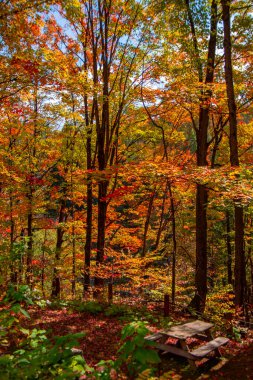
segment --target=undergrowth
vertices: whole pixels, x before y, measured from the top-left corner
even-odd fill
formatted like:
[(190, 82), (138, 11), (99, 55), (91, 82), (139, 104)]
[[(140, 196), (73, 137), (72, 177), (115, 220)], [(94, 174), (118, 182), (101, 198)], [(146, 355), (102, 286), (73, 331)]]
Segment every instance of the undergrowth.
[[(26, 308), (34, 303), (31, 291), (27, 286), (14, 287), (10, 286), (1, 304), (0, 317), (1, 326), (0, 335), (1, 343), (5, 345), (8, 352), (0, 357), (0, 380), (32, 380), (37, 379), (48, 380), (53, 378), (57, 380), (70, 379), (100, 379), (109, 380), (115, 378), (124, 378), (133, 379), (141, 373), (147, 371), (152, 375), (155, 371), (156, 366), (160, 361), (158, 354), (152, 349), (153, 343), (144, 339), (149, 332), (145, 321), (133, 321), (122, 329), (121, 346), (118, 351), (116, 360), (101, 361), (93, 367), (88, 366), (82, 354), (72, 349), (79, 345), (79, 340), (84, 338), (85, 334), (81, 333), (64, 335), (66, 336), (48, 338), (46, 330), (26, 329), (21, 325), (24, 318), (31, 318)], [(117, 305), (101, 305), (95, 302), (87, 302), (78, 306), (72, 303), (70, 307), (75, 307), (81, 312), (98, 313), (104, 311), (106, 316), (121, 316), (130, 311), (128, 307)], [(70, 303), (63, 302), (45, 303), (40, 300), (35, 302), (43, 307), (69, 307)], [(16, 340), (11, 339), (15, 336)]]

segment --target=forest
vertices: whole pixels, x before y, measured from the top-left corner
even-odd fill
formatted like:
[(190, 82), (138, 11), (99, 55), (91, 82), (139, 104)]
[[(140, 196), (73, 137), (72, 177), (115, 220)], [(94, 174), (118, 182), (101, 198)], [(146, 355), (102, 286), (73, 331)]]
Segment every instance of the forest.
[(253, 342), (253, 240), (253, 3), (249, 0), (0, 0), (0, 310), (0, 379), (184, 379), (196, 379), (190, 368), (187, 374), (170, 368), (168, 359), (162, 370), (159, 356), (145, 336), (150, 332), (194, 319), (212, 322), (217, 332), (232, 339), (225, 350), (232, 356)]

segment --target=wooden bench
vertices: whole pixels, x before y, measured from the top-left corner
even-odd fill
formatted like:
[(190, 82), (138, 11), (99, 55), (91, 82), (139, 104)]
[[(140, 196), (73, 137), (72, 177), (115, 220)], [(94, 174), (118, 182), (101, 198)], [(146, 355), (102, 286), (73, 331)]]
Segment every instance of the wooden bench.
[[(213, 326), (213, 324), (206, 322), (197, 320), (180, 325), (176, 325), (171, 327), (167, 330), (162, 330), (150, 335), (145, 338), (148, 341), (153, 342), (153, 347), (158, 350), (162, 351), (162, 354), (171, 353), (188, 359), (189, 363), (194, 366), (196, 361), (200, 360), (205, 357), (214, 350), (216, 356), (221, 356), (219, 351), (219, 347), (223, 346), (229, 342), (229, 339), (224, 337), (220, 337), (213, 339), (210, 330)], [(189, 338), (194, 338), (194, 337), (198, 339), (208, 341), (197, 348), (192, 350), (188, 347), (187, 340)], [(176, 343), (165, 343), (169, 338), (176, 339)]]
[[(162, 351), (162, 355), (169, 353), (180, 356), (187, 359), (190, 365), (196, 368), (196, 362), (206, 357), (209, 353), (214, 352), (216, 356), (220, 356), (219, 347), (223, 346), (229, 342), (229, 338), (220, 337), (213, 339), (210, 330), (214, 324), (198, 320), (178, 325), (173, 326), (166, 330), (161, 330), (153, 334), (149, 335), (145, 338), (148, 341), (153, 342), (153, 348)], [(187, 340), (189, 338), (195, 338), (208, 341), (201, 346), (192, 350), (188, 347)], [(176, 344), (165, 343), (169, 338), (176, 339)]]
[(224, 337), (218, 337), (211, 341), (210, 341), (204, 345), (203, 345), (192, 351), (191, 350), (191, 355), (192, 355), (197, 358), (203, 358), (209, 354), (211, 352), (216, 350), (220, 347), (228, 343), (229, 341), (229, 339)]
[(162, 334), (158, 332), (159, 333), (156, 333), (149, 335), (145, 337), (145, 340), (151, 341), (155, 341), (160, 339), (164, 337), (163, 336)]
[[(211, 352), (216, 350), (220, 347), (228, 343), (230, 339), (223, 337), (218, 337), (211, 341), (210, 341), (204, 345), (203, 345), (192, 351), (185, 351), (175, 346), (164, 344), (157, 342), (154, 347), (159, 350), (163, 351), (163, 354), (170, 353), (184, 357), (189, 360), (195, 360), (193, 361), (199, 360), (207, 356)], [(155, 338), (151, 339), (147, 339), (150, 340), (155, 341)]]

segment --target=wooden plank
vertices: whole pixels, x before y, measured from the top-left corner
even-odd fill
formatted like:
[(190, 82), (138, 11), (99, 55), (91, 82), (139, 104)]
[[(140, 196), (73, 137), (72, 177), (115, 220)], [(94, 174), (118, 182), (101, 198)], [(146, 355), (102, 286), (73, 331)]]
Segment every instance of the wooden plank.
[(164, 344), (156, 342), (155, 343), (154, 347), (165, 352), (163, 353), (171, 353), (191, 360), (196, 360), (195, 356), (194, 356), (189, 352), (171, 345)]
[(202, 334), (196, 334), (195, 337), (196, 338), (199, 340), (206, 341), (210, 340), (209, 341), (213, 339), (213, 338), (212, 336), (209, 340), (207, 336), (208, 335)]
[(186, 327), (191, 328), (198, 331), (198, 332), (202, 332), (208, 329), (209, 329), (214, 326), (213, 324), (209, 322), (205, 322), (200, 320), (196, 320), (192, 322), (185, 323), (184, 326), (188, 326)]
[(163, 337), (164, 337), (164, 335), (160, 333), (154, 333), (154, 334), (146, 336), (145, 339), (151, 341), (155, 341)]
[(202, 358), (204, 357), (211, 352), (215, 350), (221, 346), (227, 344), (229, 340), (228, 338), (223, 337), (219, 337), (198, 348), (190, 352), (196, 358)]
[(191, 322), (181, 325), (174, 326), (167, 330), (160, 331), (165, 335), (175, 338), (180, 339), (185, 339), (189, 337), (191, 337), (197, 334), (202, 333), (210, 329), (214, 325), (211, 323), (204, 322), (202, 321), (197, 320), (192, 322)]
[(83, 350), (75, 348), (71, 348), (71, 351), (73, 356), (78, 355), (84, 356), (83, 355)]

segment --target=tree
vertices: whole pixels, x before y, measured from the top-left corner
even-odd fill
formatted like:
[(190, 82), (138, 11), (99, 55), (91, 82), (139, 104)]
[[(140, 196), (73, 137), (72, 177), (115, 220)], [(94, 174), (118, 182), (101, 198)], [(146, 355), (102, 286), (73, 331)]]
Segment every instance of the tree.
[[(232, 167), (239, 167), (239, 161), (237, 131), (237, 109), (235, 100), (233, 76), (232, 61), (231, 32), (230, 24), (231, 20), (230, 12), (231, 2), (229, 1), (221, 0), (222, 8), (222, 14), (224, 33), (224, 46), (225, 68), (225, 75), (227, 95), (228, 102), (230, 134), (229, 135), (230, 157), (230, 163)], [(235, 304), (238, 306), (242, 306), (245, 300), (246, 278), (244, 243), (244, 226), (243, 207), (235, 200), (234, 214), (235, 224), (235, 265), (234, 269), (235, 281)]]

